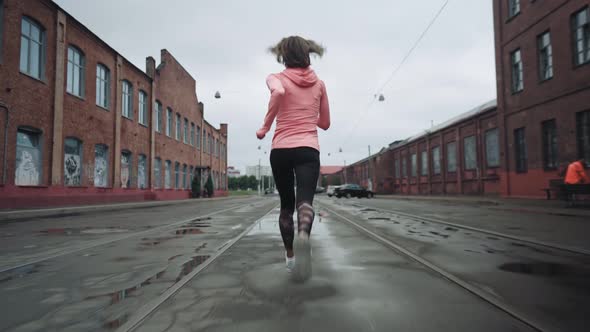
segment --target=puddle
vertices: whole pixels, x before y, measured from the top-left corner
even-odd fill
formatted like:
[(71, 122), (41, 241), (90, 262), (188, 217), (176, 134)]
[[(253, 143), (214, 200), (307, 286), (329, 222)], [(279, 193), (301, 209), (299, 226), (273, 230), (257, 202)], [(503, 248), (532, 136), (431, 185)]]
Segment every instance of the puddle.
[(445, 230), (447, 231), (451, 231), (455, 232), (459, 230), (456, 228), (450, 227), (446, 227)]
[(89, 300), (104, 297), (109, 297), (111, 301), (110, 300), (110, 305), (116, 304), (122, 301), (130, 296), (139, 289), (146, 286), (159, 279), (165, 274), (165, 270), (159, 272), (153, 276), (134, 286), (121, 290), (106, 294), (87, 297), (86, 300)]
[(201, 229), (197, 228), (182, 228), (175, 231), (176, 236), (177, 235), (189, 235), (202, 234), (204, 233)]
[(193, 257), (187, 262), (182, 265), (182, 269), (176, 279), (176, 282), (180, 281), (182, 278), (190, 273), (197, 267), (207, 260), (211, 256), (209, 255), (198, 255)]
[(366, 208), (359, 211), (363, 212), (377, 212), (377, 210), (369, 208)]
[(129, 314), (124, 314), (123, 316), (116, 318), (105, 323), (103, 326), (104, 327), (110, 330), (112, 330), (116, 329), (120, 327), (128, 320), (129, 316)]
[(500, 270), (516, 273), (530, 275), (550, 277), (566, 276), (583, 277), (587, 278), (590, 277), (590, 269), (586, 269), (570, 265), (557, 263), (545, 262), (522, 263), (516, 262), (511, 262), (499, 266)]
[(372, 220), (384, 220), (389, 221), (392, 219), (385, 217), (370, 217), (367, 219)]
[(2, 273), (0, 273), (0, 283), (7, 282), (13, 280), (22, 278), (35, 273), (39, 272), (39, 267), (43, 266), (41, 264), (35, 264), (31, 265), (28, 265), (12, 270)]

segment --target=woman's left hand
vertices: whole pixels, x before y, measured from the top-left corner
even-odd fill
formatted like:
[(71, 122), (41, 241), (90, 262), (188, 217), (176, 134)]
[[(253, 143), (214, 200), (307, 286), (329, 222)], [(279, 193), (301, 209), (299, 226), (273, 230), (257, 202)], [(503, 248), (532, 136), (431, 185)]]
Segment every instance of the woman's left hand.
[(256, 133), (257, 138), (261, 140), (265, 137), (266, 134), (264, 130), (263, 129), (259, 129)]

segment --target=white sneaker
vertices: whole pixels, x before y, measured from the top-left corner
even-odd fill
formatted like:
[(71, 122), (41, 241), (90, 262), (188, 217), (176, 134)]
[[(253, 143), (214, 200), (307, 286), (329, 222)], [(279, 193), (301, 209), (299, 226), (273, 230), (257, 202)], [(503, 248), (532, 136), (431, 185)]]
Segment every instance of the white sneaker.
[(298, 257), (294, 270), (294, 276), (295, 281), (303, 282), (307, 280), (311, 275), (311, 248), (310, 244), (309, 235), (301, 231), (296, 237), (294, 241), (294, 248), (295, 256)]
[(292, 272), (295, 266), (295, 256), (291, 257), (292, 258), (287, 257), (287, 255), (285, 252), (285, 257), (287, 272), (290, 273)]

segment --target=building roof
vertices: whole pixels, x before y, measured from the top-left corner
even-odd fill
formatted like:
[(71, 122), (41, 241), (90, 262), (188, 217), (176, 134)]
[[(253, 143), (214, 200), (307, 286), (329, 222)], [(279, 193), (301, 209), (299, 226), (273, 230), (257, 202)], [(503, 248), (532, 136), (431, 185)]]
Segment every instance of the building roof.
[[(457, 124), (470, 119), (476, 116), (490, 111), (497, 108), (497, 100), (494, 99), (476, 107), (466, 112), (460, 114), (427, 130), (424, 130), (414, 135), (402, 140), (397, 140), (389, 144), (387, 150), (392, 150), (410, 143), (426, 136), (432, 133), (440, 131)], [(385, 152), (385, 149), (382, 149), (377, 153), (346, 166), (348, 167), (363, 163), (372, 158)]]
[(340, 172), (343, 168), (343, 166), (321, 166), (320, 169), (320, 174), (323, 175), (331, 175)]

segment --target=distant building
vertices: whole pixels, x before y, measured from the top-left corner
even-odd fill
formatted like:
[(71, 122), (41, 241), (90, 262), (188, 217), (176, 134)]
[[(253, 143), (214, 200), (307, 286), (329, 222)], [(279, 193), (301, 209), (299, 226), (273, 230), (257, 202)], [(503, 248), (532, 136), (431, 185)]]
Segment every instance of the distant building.
[(345, 167), (341, 166), (320, 166), (320, 175), (318, 179), (318, 186), (325, 187), (329, 185), (339, 185), (344, 183), (343, 174), (342, 170)]
[(241, 175), (241, 171), (232, 166), (229, 166), (227, 170), (227, 174), (229, 178), (233, 178), (240, 177)]
[(259, 174), (263, 176), (272, 176), (272, 170), (270, 166), (261, 166), (255, 165), (257, 166), (247, 166), (246, 169), (246, 175), (249, 176), (255, 176), (258, 180), (259, 178)]

